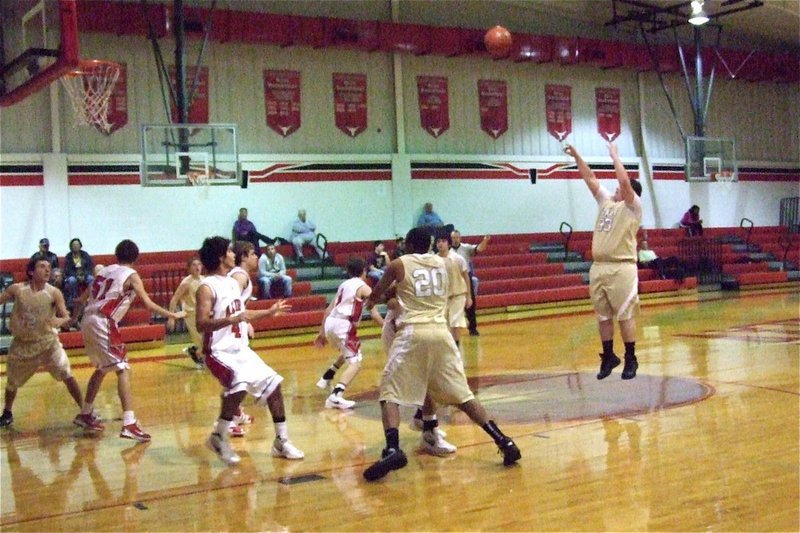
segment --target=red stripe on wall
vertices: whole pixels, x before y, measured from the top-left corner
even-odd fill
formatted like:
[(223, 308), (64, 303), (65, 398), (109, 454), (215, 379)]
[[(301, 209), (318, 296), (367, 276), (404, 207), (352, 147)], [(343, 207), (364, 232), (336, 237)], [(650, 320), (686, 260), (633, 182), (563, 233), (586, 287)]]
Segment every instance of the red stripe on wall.
[(380, 170), (378, 171), (279, 171), (266, 176), (254, 178), (251, 176), (249, 181), (255, 183), (272, 182), (309, 182), (332, 181), (391, 181), (392, 175), (391, 170)]
[(68, 177), (68, 185), (73, 186), (117, 185), (138, 185), (142, 182), (139, 174), (92, 174), (70, 174)]
[(0, 174), (0, 187), (9, 186), (43, 186), (44, 180), (43, 174)]
[(289, 167), (294, 166), (293, 164), (275, 164), (265, 169), (259, 170), (248, 170), (249, 180), (250, 182), (266, 181), (265, 179), (273, 173), (281, 169)]
[(681, 170), (679, 171), (653, 171), (653, 180), (681, 180), (685, 181), (685, 172)]
[(434, 169), (430, 170), (412, 170), (411, 175), (412, 179), (444, 180), (451, 179), (528, 179), (528, 175), (521, 176), (514, 172), (506, 170), (493, 170), (487, 169), (479, 170)]
[(738, 177), (739, 181), (753, 181), (776, 182), (800, 182), (800, 173), (794, 174), (772, 173), (739, 172), (739, 176)]

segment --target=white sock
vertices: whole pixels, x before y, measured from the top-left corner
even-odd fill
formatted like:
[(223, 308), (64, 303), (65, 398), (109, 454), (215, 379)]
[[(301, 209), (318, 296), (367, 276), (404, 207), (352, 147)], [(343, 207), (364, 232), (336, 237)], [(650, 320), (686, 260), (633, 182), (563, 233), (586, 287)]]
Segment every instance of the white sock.
[(130, 410), (132, 411), (124, 411), (123, 414), (123, 425), (125, 426), (133, 424), (136, 422), (134, 411)]
[(287, 424), (285, 421), (278, 423), (274, 423), (276, 437), (282, 441), (288, 440), (288, 433)]

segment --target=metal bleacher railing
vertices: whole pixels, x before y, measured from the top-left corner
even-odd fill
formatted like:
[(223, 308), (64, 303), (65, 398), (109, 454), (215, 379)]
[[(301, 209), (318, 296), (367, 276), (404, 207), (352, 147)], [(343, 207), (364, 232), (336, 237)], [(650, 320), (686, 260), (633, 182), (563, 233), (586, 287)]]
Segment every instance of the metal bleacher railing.
[(800, 233), (800, 197), (787, 197), (780, 200), (780, 225), (788, 228), (789, 233)]
[(327, 261), (329, 257), (328, 248), (328, 241), (325, 235), (321, 233), (317, 233), (316, 238), (316, 243), (317, 247), (323, 250), (323, 259), (320, 264), (321, 270), (320, 277), (324, 279), (325, 273), (325, 268)]
[(749, 249), (751, 235), (753, 230), (754, 225), (753, 221), (748, 218), (744, 217), (740, 220), (740, 227), (746, 231), (745, 246)]
[[(569, 245), (573, 232), (573, 228), (570, 224), (563, 220), (559, 227), (559, 231), (564, 238), (564, 259), (565, 263), (568, 259), (569, 253)], [(565, 227), (568, 229), (565, 231)]]
[(720, 283), (722, 278), (722, 244), (717, 239), (702, 237), (682, 238), (678, 243), (678, 253), (681, 260), (686, 266), (686, 275), (695, 276), (700, 284), (711, 284)]

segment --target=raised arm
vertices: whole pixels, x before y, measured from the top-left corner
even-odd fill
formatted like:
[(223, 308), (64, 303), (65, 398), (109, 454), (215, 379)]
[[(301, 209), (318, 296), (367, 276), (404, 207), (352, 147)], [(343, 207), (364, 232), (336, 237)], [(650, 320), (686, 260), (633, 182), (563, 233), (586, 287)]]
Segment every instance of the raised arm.
[(475, 253), (481, 253), (485, 251), (488, 245), (490, 239), (490, 235), (485, 235), (481, 241), (477, 246), (475, 251), (477, 252)]
[(564, 149), (565, 153), (573, 157), (577, 165), (579, 173), (589, 189), (592, 195), (595, 196), (600, 187), (600, 184), (593, 172), (580, 155), (573, 145), (568, 144)]
[(636, 194), (631, 185), (629, 176), (624, 166), (619, 157), (617, 146), (613, 143), (609, 143), (608, 146), (609, 153), (613, 162), (616, 176), (622, 197), (626, 204), (632, 204), (636, 198)]

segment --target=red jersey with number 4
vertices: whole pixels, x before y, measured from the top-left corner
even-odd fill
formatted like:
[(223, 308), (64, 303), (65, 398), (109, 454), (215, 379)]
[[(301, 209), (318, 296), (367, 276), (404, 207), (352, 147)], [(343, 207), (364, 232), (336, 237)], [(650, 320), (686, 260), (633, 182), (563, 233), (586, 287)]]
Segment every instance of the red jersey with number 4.
[(96, 276), (92, 285), (90, 298), (85, 312), (101, 314), (118, 323), (126, 314), (136, 296), (135, 292), (131, 289), (125, 290), (124, 285), (128, 278), (137, 272), (132, 268), (116, 264), (104, 267)]
[[(211, 314), (213, 319), (221, 319), (245, 311), (242, 303), (240, 286), (234, 278), (226, 276), (212, 275), (205, 277), (200, 286), (206, 286), (212, 291), (214, 302)], [(238, 323), (204, 334), (204, 343), (203, 350), (206, 355), (215, 352), (227, 352), (234, 353), (240, 351), (243, 345), (242, 336), (247, 334), (246, 329), (246, 323)]]

